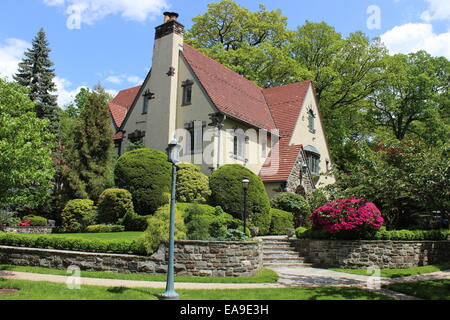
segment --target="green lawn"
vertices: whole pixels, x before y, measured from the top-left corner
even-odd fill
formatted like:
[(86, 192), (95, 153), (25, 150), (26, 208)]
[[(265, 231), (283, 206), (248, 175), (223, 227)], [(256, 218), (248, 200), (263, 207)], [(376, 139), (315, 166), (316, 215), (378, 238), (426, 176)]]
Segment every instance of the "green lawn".
[[(43, 282), (36, 282), (0, 279), (0, 289), (19, 289), (20, 291), (14, 294), (0, 295), (0, 300), (155, 300), (164, 290), (156, 289), (136, 289), (88, 286), (82, 286), (80, 290), (68, 290), (65, 284), (59, 284)], [(178, 290), (181, 300), (390, 300), (390, 298), (360, 289), (354, 288), (333, 288), (324, 287), (320, 288), (294, 288), (272, 289), (214, 290)]]
[(394, 284), (383, 286), (390, 290), (400, 292), (412, 296), (420, 298), (427, 300), (450, 300), (450, 278), (445, 280), (438, 280), (407, 283)]
[[(276, 283), (279, 278), (277, 273), (269, 269), (264, 269), (260, 274), (248, 277), (191, 277), (183, 276), (175, 277), (176, 282), (207, 283)], [(82, 271), (80, 276), (88, 278), (114, 279), (158, 282), (166, 282), (166, 275), (156, 275), (134, 274), (125, 274), (101, 272), (94, 272)], [(61, 270), (38, 267), (26, 267), (22, 266), (0, 265), (0, 271), (12, 271), (32, 273), (58, 275), (67, 276), (67, 272), (65, 270)]]
[[(410, 276), (424, 274), (432, 273), (442, 271), (450, 270), (450, 262), (445, 263), (427, 266), (405, 269), (381, 269), (381, 276), (383, 277), (390, 278), (394, 278)], [(338, 269), (332, 268), (328, 270), (330, 270), (347, 273), (353, 274), (364, 275), (368, 275), (367, 270), (365, 269)]]

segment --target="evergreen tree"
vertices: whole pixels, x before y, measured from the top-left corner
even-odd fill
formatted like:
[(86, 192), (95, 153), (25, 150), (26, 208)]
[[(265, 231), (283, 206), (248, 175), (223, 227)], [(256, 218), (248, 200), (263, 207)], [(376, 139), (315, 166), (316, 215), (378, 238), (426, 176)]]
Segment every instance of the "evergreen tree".
[(50, 50), (45, 31), (41, 29), (33, 40), (31, 49), (24, 53), (25, 56), (19, 66), (18, 71), (14, 78), (19, 84), (29, 89), (28, 94), (31, 100), (36, 103), (36, 112), (38, 117), (42, 119), (48, 119), (50, 122), (49, 130), (53, 133), (57, 133), (59, 126), (59, 115), (57, 103), (57, 96), (51, 93), (56, 91), (56, 86), (53, 80), (55, 76), (53, 65), (49, 57)]
[(111, 186), (110, 181), (111, 168), (113, 164), (113, 155), (112, 157), (113, 146), (111, 122), (107, 103), (109, 96), (101, 87), (97, 86), (93, 91), (89, 93), (81, 111), (80, 118), (74, 126), (72, 138), (64, 147), (64, 158), (65, 166), (63, 174), (66, 182), (66, 186), (69, 197), (96, 200), (104, 189)]

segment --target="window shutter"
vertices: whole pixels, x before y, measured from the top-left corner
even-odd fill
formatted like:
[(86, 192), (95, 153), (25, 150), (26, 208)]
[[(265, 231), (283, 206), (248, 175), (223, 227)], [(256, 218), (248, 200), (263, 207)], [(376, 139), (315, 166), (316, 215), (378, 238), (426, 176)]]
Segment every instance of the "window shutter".
[(203, 151), (203, 121), (194, 121), (194, 153), (202, 153)]

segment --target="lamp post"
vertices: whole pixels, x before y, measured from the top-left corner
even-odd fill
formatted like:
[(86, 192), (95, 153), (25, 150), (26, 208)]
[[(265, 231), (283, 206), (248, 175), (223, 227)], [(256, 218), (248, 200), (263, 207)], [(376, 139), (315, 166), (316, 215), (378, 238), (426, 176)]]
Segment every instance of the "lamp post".
[(244, 178), (242, 181), (244, 193), (244, 209), (243, 213), (244, 227), (244, 234), (246, 234), (247, 228), (247, 202), (249, 185), (250, 181), (248, 178)]
[(180, 162), (179, 152), (181, 147), (176, 139), (169, 143), (167, 150), (168, 159), (171, 164), (172, 162), (172, 190), (171, 194), (170, 217), (170, 225), (169, 244), (168, 275), (167, 277), (166, 292), (160, 296), (160, 300), (179, 300), (179, 296), (176, 292), (174, 286), (174, 248), (175, 226), (175, 219), (176, 197), (176, 188), (177, 172), (178, 168), (176, 164)]

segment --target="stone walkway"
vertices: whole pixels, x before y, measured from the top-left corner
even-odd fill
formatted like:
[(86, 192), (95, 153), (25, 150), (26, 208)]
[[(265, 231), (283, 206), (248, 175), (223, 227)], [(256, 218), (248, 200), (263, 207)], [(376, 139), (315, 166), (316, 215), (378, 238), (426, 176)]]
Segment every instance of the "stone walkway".
[[(282, 268), (273, 268), (280, 276), (278, 283), (266, 284), (234, 284), (212, 283), (175, 283), (176, 289), (205, 290), (222, 290), (255, 289), (281, 288), (292, 287), (355, 287), (368, 290), (400, 300), (420, 300), (420, 299), (384, 289), (375, 289), (368, 287), (372, 278), (368, 276), (349, 274), (329, 270), (304, 267), (284, 267)], [(80, 284), (85, 285), (115, 287), (144, 288), (165, 289), (165, 282), (159, 282), (103, 279), (85, 278), (80, 278)], [(0, 271), (0, 276), (9, 279), (50, 282), (59, 283), (67, 283), (68, 278), (64, 276), (37, 274), (18, 272)], [(396, 283), (411, 282), (444, 279), (450, 279), (450, 271), (449, 271), (392, 279), (386, 278), (381, 278), (381, 285)]]

